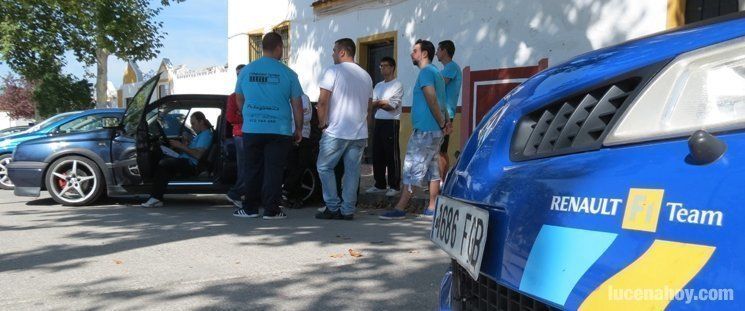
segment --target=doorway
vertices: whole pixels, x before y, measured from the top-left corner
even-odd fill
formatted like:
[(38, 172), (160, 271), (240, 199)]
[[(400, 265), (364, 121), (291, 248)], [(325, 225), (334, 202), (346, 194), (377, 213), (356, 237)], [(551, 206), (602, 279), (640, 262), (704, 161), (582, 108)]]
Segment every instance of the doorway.
[[(396, 60), (396, 32), (390, 32), (370, 36), (358, 39), (358, 63), (362, 68), (366, 70), (372, 79), (373, 86), (378, 83), (384, 80), (379, 68), (379, 64), (383, 57), (390, 57)], [(365, 151), (363, 157), (363, 163), (368, 164), (372, 164), (372, 144), (373, 142), (372, 135), (368, 135), (368, 146)], [(373, 133), (373, 124), (368, 124), (368, 133)]]

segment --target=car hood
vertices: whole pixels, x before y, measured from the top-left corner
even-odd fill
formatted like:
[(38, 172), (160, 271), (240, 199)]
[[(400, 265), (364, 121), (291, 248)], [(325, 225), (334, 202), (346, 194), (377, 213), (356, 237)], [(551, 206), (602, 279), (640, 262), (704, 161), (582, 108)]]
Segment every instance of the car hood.
[[(529, 79), (509, 93), (487, 114), (466, 143), (458, 162), (449, 174), (442, 192), (446, 196), (490, 211), (489, 235), (481, 269), (482, 273), (508, 287), (554, 302), (556, 306), (576, 308), (602, 281), (611, 277), (649, 247), (648, 236), (637, 235), (633, 232), (618, 232), (618, 217), (556, 217), (547, 210), (555, 198), (578, 196), (566, 189), (581, 189), (589, 203), (605, 193), (604, 207), (616, 206), (610, 199), (624, 199), (631, 195), (630, 186), (622, 176), (645, 173), (644, 168), (628, 167), (609, 169), (607, 163), (623, 165), (625, 159), (607, 157), (608, 151), (514, 162), (510, 158), (510, 146), (519, 120), (525, 115), (542, 107), (619, 78), (630, 72), (652, 67), (660, 68), (681, 54), (712, 45), (745, 36), (745, 19), (737, 18), (658, 34), (584, 54), (544, 71)], [(597, 256), (593, 259), (581, 260), (554, 275), (548, 274), (558, 252), (592, 253)], [(667, 154), (661, 149), (633, 156), (648, 158), (649, 163), (665, 163)], [(537, 265), (547, 270), (526, 269), (530, 255), (543, 260)], [(627, 249), (615, 248), (600, 257), (616, 236)], [(714, 233), (692, 228), (687, 234), (705, 239)], [(574, 272), (583, 282), (571, 284), (564, 282)], [(570, 269), (584, 265), (591, 269), (586, 275)], [(669, 239), (674, 240), (682, 235), (677, 232), (667, 232)], [(666, 189), (666, 196), (673, 197), (679, 189)], [(546, 251), (543, 257), (530, 254), (537, 249)], [(648, 176), (646, 185), (654, 185), (655, 176)], [(577, 246), (576, 241), (582, 241), (580, 248), (561, 248), (565, 245)], [(553, 295), (560, 292), (569, 295), (556, 300)], [(689, 178), (699, 177), (699, 172), (692, 169)], [(687, 148), (684, 141), (674, 148)], [(542, 288), (530, 287), (531, 283), (546, 286)], [(538, 239), (541, 235), (559, 240)], [(657, 248), (670, 248), (666, 243)], [(600, 231), (611, 232), (607, 234), (595, 234)], [(585, 230), (577, 229), (579, 222)]]
[(15, 147), (19, 144), (26, 141), (45, 136), (45, 133), (37, 132), (33, 132), (31, 133), (19, 133), (11, 135), (0, 138), (0, 153), (5, 153), (12, 152)]
[[(509, 149), (516, 124), (522, 116), (539, 108), (581, 90), (604, 84), (626, 73), (666, 63), (681, 54), (715, 44), (745, 36), (745, 17), (693, 28), (684, 28), (674, 31), (664, 32), (584, 54), (537, 74), (514, 89), (492, 108), (475, 129), (472, 136), (468, 140), (445, 188), (446, 193), (462, 199), (486, 203), (491, 205), (499, 203), (498, 199), (491, 196), (490, 191), (461, 191), (465, 189), (483, 189), (488, 185), (495, 185), (509, 166), (521, 164), (509, 161)], [(504, 105), (500, 121), (490, 124), (491, 128), (485, 128), (491, 118), (499, 117), (494, 113)]]

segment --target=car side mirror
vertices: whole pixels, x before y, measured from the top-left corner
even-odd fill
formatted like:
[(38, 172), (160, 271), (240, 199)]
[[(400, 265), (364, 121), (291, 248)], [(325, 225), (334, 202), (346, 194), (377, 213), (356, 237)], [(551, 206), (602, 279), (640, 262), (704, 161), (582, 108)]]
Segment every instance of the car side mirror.
[(102, 120), (102, 122), (103, 128), (110, 129), (115, 129), (119, 127), (119, 119), (115, 117), (104, 117)]

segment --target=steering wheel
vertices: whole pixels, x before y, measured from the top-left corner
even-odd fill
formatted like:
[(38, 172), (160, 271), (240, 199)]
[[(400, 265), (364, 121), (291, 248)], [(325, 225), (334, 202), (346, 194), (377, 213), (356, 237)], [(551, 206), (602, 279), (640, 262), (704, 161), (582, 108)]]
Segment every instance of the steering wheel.
[[(159, 120), (155, 120), (154, 122), (150, 124), (151, 130), (149, 132), (151, 140), (155, 141), (156, 140), (163, 144), (167, 146), (169, 146), (169, 144), (168, 139), (162, 126)], [(153, 131), (157, 131), (158, 134), (154, 134)]]

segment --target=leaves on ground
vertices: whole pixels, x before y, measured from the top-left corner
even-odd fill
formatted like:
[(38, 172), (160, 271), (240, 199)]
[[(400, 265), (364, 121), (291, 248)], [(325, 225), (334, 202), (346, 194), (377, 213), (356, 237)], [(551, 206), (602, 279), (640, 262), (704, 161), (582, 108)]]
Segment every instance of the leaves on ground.
[(120, 260), (114, 259), (116, 260), (113, 260), (115, 264), (120, 265), (124, 263), (122, 262), (124, 261)]
[(351, 256), (356, 258), (363, 257), (363, 254), (361, 252), (350, 248), (348, 251)]
[(343, 258), (344, 256), (344, 254), (342, 253), (337, 253), (339, 254), (333, 254), (329, 256), (332, 258)]

